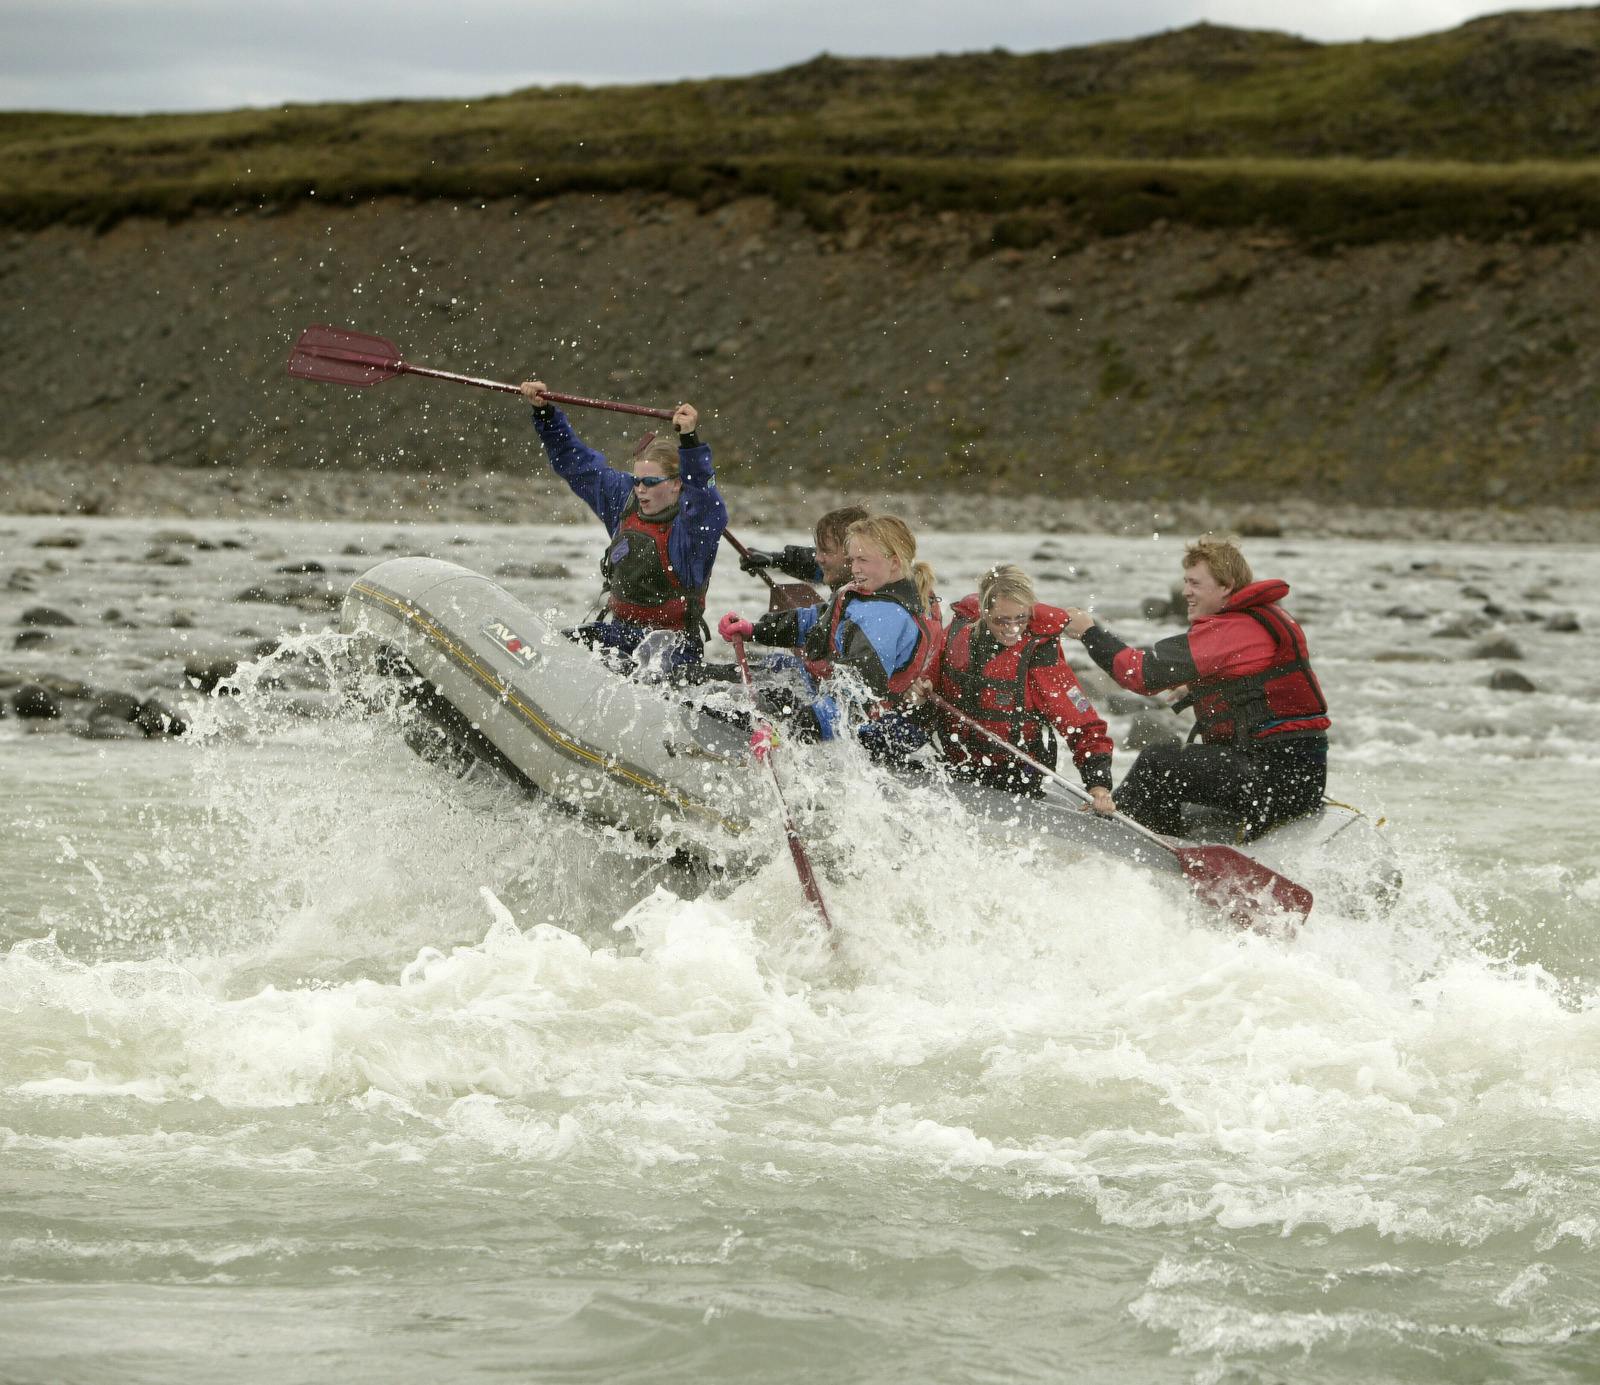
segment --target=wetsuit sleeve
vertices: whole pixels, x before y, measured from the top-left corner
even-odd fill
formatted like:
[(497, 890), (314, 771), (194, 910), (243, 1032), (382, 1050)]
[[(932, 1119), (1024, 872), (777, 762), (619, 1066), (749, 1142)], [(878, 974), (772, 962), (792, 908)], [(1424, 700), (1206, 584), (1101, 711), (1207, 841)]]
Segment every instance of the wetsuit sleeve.
[(681, 436), (679, 449), (681, 486), (679, 513), (668, 535), (668, 557), (674, 570), (688, 588), (701, 588), (709, 581), (719, 542), (728, 520), (726, 505), (715, 484), (710, 448), (692, 433)]
[(611, 534), (620, 521), (633, 484), (632, 477), (609, 466), (603, 455), (589, 447), (576, 435), (564, 414), (553, 406), (533, 410), (533, 428), (543, 445), (552, 468), (568, 485), (575, 495), (592, 510)]
[(801, 545), (787, 545), (779, 552), (777, 560), (771, 565), (785, 575), (802, 582), (813, 583), (822, 581), (823, 577), (814, 547)]
[(1097, 625), (1085, 631), (1082, 643), (1092, 659), (1120, 685), (1134, 692), (1146, 695), (1195, 681), (1198, 675), (1188, 636), (1184, 634), (1169, 637), (1146, 649), (1133, 649), (1108, 631)]
[(1089, 701), (1057, 646), (1052, 662), (1031, 668), (1028, 680), (1028, 701), (1040, 710), (1066, 742), (1086, 788), (1112, 787), (1111, 767), (1114, 745), (1108, 734), (1106, 723)]
[(798, 610), (768, 613), (755, 621), (751, 639), (760, 645), (794, 648), (801, 645), (826, 608), (812, 607)]

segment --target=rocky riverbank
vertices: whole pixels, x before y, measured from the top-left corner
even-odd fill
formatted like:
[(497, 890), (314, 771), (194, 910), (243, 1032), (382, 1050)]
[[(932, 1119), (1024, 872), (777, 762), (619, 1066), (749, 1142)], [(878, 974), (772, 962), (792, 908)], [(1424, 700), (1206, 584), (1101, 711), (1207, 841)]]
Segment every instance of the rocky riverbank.
[[(751, 540), (764, 529), (805, 529), (822, 510), (859, 500), (904, 516), (920, 530), (1121, 534), (1229, 532), (1249, 537), (1326, 537), (1503, 543), (1600, 543), (1600, 511), (1550, 506), (1447, 508), (1339, 505), (1288, 495), (1260, 505), (1223, 502), (1125, 500), (997, 494), (960, 486), (861, 492), (829, 484), (807, 489), (741, 480), (727, 487), (733, 529)], [(349, 521), (594, 524), (593, 516), (548, 474), (531, 439), (526, 470), (462, 475), (345, 472), (327, 468), (178, 467), (152, 464), (11, 462), (5, 465), (8, 511), (18, 515), (148, 517), (190, 520), (301, 519)]]
[[(0, 243), (5, 315), (0, 393), (7, 457), (110, 468), (112, 484), (88, 483), (88, 500), (113, 507), (135, 464), (177, 468), (179, 492), (288, 494), (278, 513), (335, 513), (345, 484), (370, 505), (407, 493), (421, 506), (461, 491), (494, 510), (531, 455), (525, 415), (516, 399), (415, 378), (359, 389), (287, 379), (283, 366), (298, 332), (316, 321), (383, 333), (413, 361), (505, 381), (538, 374), (560, 390), (661, 405), (689, 398), (701, 407), (723, 480), (748, 496), (756, 484), (934, 497), (940, 512), (984, 514), (990, 496), (1046, 497), (1052, 514), (1085, 497), (1115, 516), (1190, 505), (1287, 514), (1291, 496), (1323, 505), (1597, 508), (1600, 490), (1600, 240), (1479, 243), (1456, 237), (1311, 251), (1279, 235), (1233, 235), (1162, 224), (1125, 236), (1001, 245), (991, 215), (886, 211), (846, 198), (826, 230), (757, 197), (708, 211), (657, 193), (457, 204), (389, 199), (359, 205), (123, 222), (104, 234), (58, 225)], [(584, 434), (614, 452), (639, 431), (614, 415), (584, 414)]]

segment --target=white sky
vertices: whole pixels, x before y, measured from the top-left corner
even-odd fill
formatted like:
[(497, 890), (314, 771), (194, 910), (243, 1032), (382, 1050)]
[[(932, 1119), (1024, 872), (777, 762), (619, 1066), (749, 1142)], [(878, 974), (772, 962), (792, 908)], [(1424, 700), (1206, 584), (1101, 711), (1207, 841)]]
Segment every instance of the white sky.
[(1003, 48), (1023, 53), (1147, 35), (1207, 20), (1236, 27), (1283, 30), (1323, 42), (1392, 38), (1446, 30), (1483, 14), (1550, 6), (1505, 0), (1124, 0), (1116, 5), (1076, 0), (658, 0), (0, 0), (0, 110), (37, 109), (132, 113), (397, 97), (473, 97), (559, 82), (598, 84), (765, 72), (828, 52), (845, 56), (896, 56)]

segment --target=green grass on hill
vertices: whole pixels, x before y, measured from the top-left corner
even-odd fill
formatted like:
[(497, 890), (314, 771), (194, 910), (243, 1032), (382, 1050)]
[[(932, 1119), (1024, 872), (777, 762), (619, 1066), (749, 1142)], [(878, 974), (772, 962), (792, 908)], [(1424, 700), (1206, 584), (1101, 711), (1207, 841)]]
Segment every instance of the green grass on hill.
[(1202, 25), (1137, 41), (1026, 55), (988, 53), (907, 60), (819, 59), (785, 71), (749, 78), (608, 89), (542, 88), (473, 102), (387, 102), (129, 118), (17, 113), (0, 115), (0, 221), (24, 228), (59, 222), (107, 226), (128, 215), (184, 216), (199, 210), (392, 196), (461, 199), (635, 189), (676, 193), (708, 202), (765, 193), (827, 227), (840, 193), (867, 190), (879, 206), (993, 211), (1001, 243), (1131, 230), (1160, 218), (1209, 226), (1271, 225), (1317, 242), (1439, 235), (1567, 237), (1600, 226), (1600, 9), (1510, 13), (1406, 42), (1319, 45), (1286, 36)]

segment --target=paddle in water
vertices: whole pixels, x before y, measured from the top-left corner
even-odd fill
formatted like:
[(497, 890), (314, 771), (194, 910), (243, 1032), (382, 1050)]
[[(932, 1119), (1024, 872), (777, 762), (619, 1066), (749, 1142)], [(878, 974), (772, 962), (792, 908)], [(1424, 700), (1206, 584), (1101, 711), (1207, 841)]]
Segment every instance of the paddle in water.
[[(1128, 817), (1119, 814), (1116, 820), (1126, 829), (1140, 834), (1152, 845), (1175, 856), (1195, 893), (1239, 924), (1263, 932), (1261, 910), (1266, 901), (1287, 913), (1308, 916), (1314, 900), (1310, 891), (1236, 849), (1222, 844), (1177, 845)], [(929, 693), (930, 699), (954, 718), (988, 738), (1013, 757), (1061, 785), (1085, 803), (1093, 803), (1088, 793), (961, 711), (937, 693)]]
[[(295, 378), (364, 387), (408, 374), (444, 380), (507, 393), (520, 393), (520, 386), (421, 366), (403, 360), (395, 344), (378, 336), (322, 325), (313, 325), (305, 330), (295, 344), (287, 365), (287, 373)], [(672, 418), (672, 411), (645, 406), (547, 391), (543, 397), (555, 403), (665, 419)]]
[[(757, 738), (752, 741), (757, 758), (766, 765), (783, 817), (786, 837), (805, 899), (816, 911), (827, 929), (831, 931), (833, 924), (804, 844), (801, 840), (786, 802), (772, 757), (772, 748), (775, 739), (772, 727), (762, 719), (757, 721)], [(736, 656), (742, 680), (750, 699), (752, 711), (760, 717), (753, 681), (747, 663), (743, 636), (730, 636)]]

